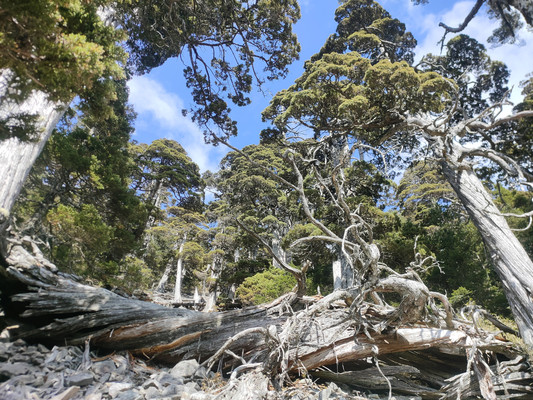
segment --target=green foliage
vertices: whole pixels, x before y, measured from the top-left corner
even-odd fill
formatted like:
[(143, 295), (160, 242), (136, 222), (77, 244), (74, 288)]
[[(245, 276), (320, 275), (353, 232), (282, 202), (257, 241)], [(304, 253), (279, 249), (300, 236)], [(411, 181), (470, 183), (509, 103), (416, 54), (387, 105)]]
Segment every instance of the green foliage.
[(468, 304), (472, 303), (472, 291), (465, 288), (461, 286), (453, 291), (449, 297), (449, 301), (454, 308), (460, 308)]
[(345, 54), (333, 53), (324, 54), (322, 58), (306, 64), (304, 74), (289, 88), (278, 93), (263, 112), (263, 119), (272, 121), (278, 129), (283, 130), (290, 124), (300, 123), (306, 126), (312, 126), (315, 132), (356, 132), (371, 142), (381, 139), (376, 133), (383, 134), (379, 129), (400, 123), (404, 114), (408, 112), (415, 113), (420, 111), (441, 112), (445, 104), (444, 100), (449, 98), (454, 86), (450, 82), (434, 72), (420, 72), (409, 66), (405, 61), (397, 62), (382, 60), (374, 64), (358, 52), (353, 51)]
[[(73, 107), (67, 112), (37, 161), (24, 187), (15, 212), (17, 222), (26, 233), (38, 236), (49, 243), (53, 254), (55, 246), (65, 240), (56, 241), (45, 223), (48, 212), (52, 213), (51, 220), (58, 220), (56, 215), (59, 204), (79, 213), (86, 207), (91, 207), (102, 221), (112, 232), (105, 248), (101, 248), (101, 255), (94, 251), (85, 254), (87, 264), (91, 264), (91, 257), (95, 257), (95, 263), (100, 263), (101, 258), (116, 264), (127, 254), (137, 250), (147, 216), (146, 208), (141, 202), (137, 195), (129, 186), (133, 165), (132, 155), (128, 151), (128, 143), (132, 129), (131, 122), (134, 115), (127, 105), (127, 89), (124, 81), (110, 81), (117, 95), (116, 99), (110, 103), (113, 109), (111, 114), (100, 114), (97, 108), (87, 107), (81, 104), (77, 107)], [(70, 265), (71, 261), (64, 260), (58, 264)], [(62, 251), (63, 256), (68, 258), (66, 253)]]
[(143, 199), (149, 206), (156, 209), (163, 204), (174, 205), (197, 210), (201, 210), (202, 191), (204, 186), (197, 163), (193, 162), (180, 144), (173, 140), (167, 139), (157, 139), (149, 145), (133, 143), (132, 150), (135, 154), (135, 169), (132, 174), (133, 179), (132, 186), (135, 191), (143, 193)]
[[(116, 97), (113, 87), (100, 84), (102, 79), (120, 79), (126, 76), (120, 64), (126, 62), (126, 53), (119, 43), (126, 38), (122, 31), (104, 23), (98, 14), (98, 8), (110, 5), (115, 2), (104, 0), (97, 1), (67, 0), (56, 1), (48, 0), (2, 0), (0, 18), (0, 69), (11, 70), (3, 77), (8, 79), (9, 96), (2, 96), (4, 100), (23, 100), (33, 89), (45, 92), (52, 101), (70, 102), (77, 94), (83, 99), (89, 99), (93, 90), (98, 87), (100, 92), (97, 101), (102, 105)], [(20, 135), (12, 121), (2, 121), (2, 134), (10, 133)], [(20, 116), (27, 123), (30, 116)]]
[(395, 61), (404, 60), (411, 64), (414, 56), (413, 50), (417, 43), (410, 32), (405, 32), (405, 25), (396, 19), (392, 19), (389, 13), (376, 2), (371, 0), (342, 0), (335, 13), (335, 19), (338, 24), (336, 33), (330, 36), (319, 53), (312, 57), (311, 61), (315, 61), (327, 53), (343, 53), (348, 50), (357, 52), (370, 59), (377, 60), (385, 58)]
[(196, 276), (202, 273), (206, 263), (209, 261), (206, 246), (207, 229), (204, 215), (193, 210), (174, 206), (166, 209), (166, 216), (146, 232), (148, 240), (143, 256), (146, 263), (155, 275), (160, 276), (168, 265), (175, 264), (180, 256), (183, 260), (184, 268), (187, 272), (183, 281), (183, 287), (192, 288), (198, 283)]
[[(456, 82), (459, 93), (459, 110), (463, 112), (457, 114), (453, 117), (460, 120), (464, 115), (473, 116), (487, 108), (489, 104), (502, 100), (508, 89), (507, 84), (510, 73), (506, 65), (501, 62), (491, 60), (486, 53), (485, 47), (474, 39), (464, 35), (458, 35), (447, 42), (446, 47), (446, 54), (441, 56), (428, 55), (423, 58), (428, 64), (426, 68), (434, 71), (447, 78), (452, 79)], [(470, 72), (465, 75), (465, 71)]]
[(246, 279), (270, 269), (270, 261), (265, 258), (253, 259), (247, 258), (239, 260), (235, 263), (228, 263), (226, 267), (221, 274), (220, 281), (228, 285), (234, 284), (237, 286), (241, 285), (244, 281)]
[(106, 277), (106, 283), (111, 286), (115, 286), (131, 294), (138, 290), (146, 290), (151, 288), (156, 278), (153, 271), (143, 260), (133, 256), (127, 256), (118, 264), (118, 273), (115, 275)]
[(434, 256), (439, 266), (419, 272), (425, 283), (433, 290), (448, 294), (456, 293), (458, 304), (462, 301), (458, 296), (468, 290), (468, 299), (490, 311), (502, 315), (509, 315), (508, 305), (499, 280), (486, 257), (482, 240), (477, 230), (472, 223), (462, 219), (461, 215), (450, 209), (435, 206), (430, 213), (421, 214), (415, 211), (414, 215), (426, 215), (416, 222), (396, 214), (389, 216), (378, 225), (375, 231), (383, 256), (383, 262), (402, 273), (414, 259), (416, 241), (416, 251), (423, 256)]
[[(255, 72), (259, 70), (257, 63), (261, 64), (268, 80), (286, 76), (288, 65), (297, 58), (300, 48), (291, 26), (300, 18), (300, 10), (296, 0), (241, 1), (213, 0), (198, 2), (170, 2), (158, 0), (134, 0), (120, 3), (118, 17), (129, 34), (127, 45), (131, 53), (130, 61), (137, 71), (144, 73), (164, 63), (168, 58), (179, 56), (185, 63), (184, 74), (197, 106), (193, 111), (193, 120), (206, 127), (213, 122), (226, 135), (236, 134), (236, 123), (230, 118), (228, 101), (240, 106), (250, 103), (249, 95), (254, 81), (260, 79)], [(208, 133), (206, 139), (212, 139)]]
[[(533, 195), (531, 192), (527, 192), (516, 190), (509, 190), (499, 185), (495, 191), (496, 201), (503, 213), (508, 213), (518, 215), (533, 212)], [(515, 234), (531, 257), (533, 257), (533, 228), (526, 229), (530, 222), (529, 218), (508, 217), (507, 219), (509, 224), (512, 229), (515, 229)]]
[(434, 213), (437, 209), (458, 209), (458, 200), (452, 188), (442, 175), (438, 166), (435, 162), (428, 160), (426, 161), (416, 162), (405, 171), (396, 191), (396, 196), (399, 201), (403, 214), (412, 218), (417, 221), (422, 221), (435, 225), (442, 222), (434, 219)]
[(52, 259), (61, 269), (87, 277), (106, 282), (108, 275), (114, 275), (117, 265), (106, 258), (113, 235), (113, 228), (105, 224), (94, 205), (84, 204), (79, 211), (72, 207), (60, 204), (57, 208), (48, 213), (47, 218), (54, 241), (54, 246), (52, 250)]
[(267, 270), (245, 279), (243, 283), (237, 288), (236, 294), (244, 305), (256, 305), (265, 303), (273, 300), (293, 289), (296, 285), (296, 279), (288, 273), (279, 269), (271, 267)]

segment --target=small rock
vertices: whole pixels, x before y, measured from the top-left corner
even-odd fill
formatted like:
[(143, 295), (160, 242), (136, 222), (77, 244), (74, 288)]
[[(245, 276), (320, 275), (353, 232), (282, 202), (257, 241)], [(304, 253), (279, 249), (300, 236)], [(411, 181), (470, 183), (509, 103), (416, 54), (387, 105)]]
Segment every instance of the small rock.
[(0, 376), (19, 376), (27, 374), (33, 368), (30, 364), (23, 362), (17, 362), (15, 363), (10, 363), (0, 364)]
[(186, 387), (182, 385), (168, 385), (162, 392), (162, 396), (165, 397), (170, 397), (178, 395), (185, 391), (186, 391)]
[(20, 347), (24, 347), (26, 346), (26, 342), (25, 341), (21, 339), (17, 339), (17, 340), (13, 342), (13, 346)]
[(156, 387), (152, 386), (150, 386), (144, 390), (144, 395), (146, 400), (156, 399), (161, 397), (161, 393)]
[(162, 373), (157, 374), (153, 379), (163, 386), (167, 386), (171, 384), (179, 385), (183, 385), (185, 383), (184, 382), (183, 378), (174, 376), (169, 373), (165, 372), (160, 372)]
[(80, 388), (76, 386), (74, 386), (69, 388), (60, 394), (57, 395), (52, 398), (52, 400), (65, 400), (70, 399), (74, 396), (79, 392)]
[(195, 382), (189, 382), (182, 386), (185, 390), (186, 391), (191, 394), (199, 391), (200, 390), (200, 386)]
[(206, 368), (202, 366), (198, 368), (194, 375), (194, 378), (204, 379), (208, 377), (208, 372)]
[(84, 372), (86, 373), (78, 373), (71, 376), (67, 377), (66, 382), (68, 386), (86, 386), (92, 383), (94, 378), (92, 374), (88, 373)]
[[(191, 400), (210, 400), (214, 398), (214, 396), (203, 392), (198, 392), (191, 394), (188, 398)], [(185, 397), (182, 397), (182, 399), (185, 399)]]
[(115, 372), (120, 375), (124, 374), (129, 368), (129, 363), (126, 357), (119, 355), (115, 355), (114, 358), (114, 362), (117, 367)]
[(146, 389), (153, 387), (157, 389), (158, 391), (162, 389), (162, 384), (158, 381), (160, 380), (153, 379), (149, 379), (142, 384), (142, 387)]
[(139, 400), (143, 399), (143, 396), (136, 390), (129, 390), (121, 392), (120, 392), (116, 398), (116, 400)]
[(333, 389), (330, 384), (330, 386), (320, 392), (318, 396), (318, 400), (326, 400), (330, 399)]
[(199, 367), (200, 367), (199, 363), (195, 360), (185, 360), (181, 361), (174, 366), (170, 372), (172, 376), (180, 378), (190, 377), (194, 375)]
[(101, 376), (100, 376), (98, 380), (102, 383), (106, 383), (106, 382), (110, 381), (111, 375), (110, 373), (106, 373)]
[(115, 371), (116, 371), (117, 368), (114, 361), (110, 359), (109, 359), (102, 361), (93, 363), (92, 367), (91, 365), (91, 370), (97, 375), (101, 376), (107, 373), (111, 373)]
[(120, 392), (130, 389), (133, 385), (130, 383), (122, 383), (114, 382), (108, 385), (108, 392), (111, 397), (113, 398), (117, 397)]
[(93, 394), (86, 395), (84, 399), (85, 400), (101, 400), (102, 398), (102, 394), (100, 393), (91, 393)]
[(8, 348), (9, 350), (9, 343), (6, 343), (0, 342), (0, 363), (9, 359)]

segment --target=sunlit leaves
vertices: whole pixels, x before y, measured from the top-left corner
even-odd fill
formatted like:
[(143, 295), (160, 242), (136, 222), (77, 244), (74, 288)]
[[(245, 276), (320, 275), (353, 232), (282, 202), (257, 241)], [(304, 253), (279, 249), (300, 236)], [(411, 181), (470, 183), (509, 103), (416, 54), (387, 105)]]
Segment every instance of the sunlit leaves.
[(76, 95), (91, 88), (97, 78), (104, 76), (118, 78), (124, 77), (124, 72), (118, 63), (124, 63), (126, 54), (118, 43), (125, 38), (123, 32), (105, 24), (97, 14), (98, 7), (107, 5), (111, 1), (89, 2), (73, 0), (52, 1), (48, 0), (20, 1), (16, 0), (3, 0), (0, 16), (0, 69), (11, 69), (19, 80), (10, 82), (27, 93), (31, 89), (42, 90), (54, 100), (69, 101)]
[(236, 123), (230, 117), (230, 103), (242, 106), (250, 102), (249, 94), (254, 82), (260, 85), (266, 79), (276, 79), (287, 74), (289, 64), (298, 57), (300, 47), (291, 27), (301, 17), (297, 0), (271, 0), (249, 1), (224, 0), (192, 1), (134, 0), (120, 5), (118, 17), (129, 34), (127, 45), (131, 52), (130, 62), (141, 74), (163, 64), (170, 57), (179, 57), (185, 64), (184, 74), (196, 105), (192, 111), (192, 119), (206, 128), (206, 139), (211, 140), (209, 129), (214, 129), (226, 136), (234, 135), (237, 131)]

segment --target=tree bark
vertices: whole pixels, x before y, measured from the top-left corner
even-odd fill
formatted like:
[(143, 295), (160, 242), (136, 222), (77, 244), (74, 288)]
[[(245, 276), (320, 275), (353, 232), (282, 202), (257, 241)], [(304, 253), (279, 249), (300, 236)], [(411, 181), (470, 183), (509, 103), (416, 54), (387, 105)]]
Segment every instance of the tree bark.
[(521, 335), (524, 341), (528, 346), (533, 347), (533, 263), (529, 256), (494, 203), (492, 198), (476, 175), (472, 168), (463, 165), (456, 167), (445, 161), (441, 163), (444, 174), (458, 196), (481, 235), (493, 266), (502, 282), (505, 293)]
[(341, 249), (337, 249), (337, 259), (333, 261), (332, 265), (333, 275), (333, 282), (334, 290), (351, 288), (354, 284), (354, 273), (353, 269)]
[(186, 239), (185, 237), (184, 239), (180, 244), (178, 251), (179, 252), (178, 257), (176, 268), (176, 277), (174, 295), (174, 303), (182, 303), (182, 290), (183, 266), (183, 255), (182, 255)]
[(155, 291), (160, 293), (164, 293), (166, 285), (168, 281), (170, 274), (172, 270), (172, 262), (169, 262), (165, 268), (164, 272), (160, 280), (159, 281)]
[[(61, 103), (48, 101), (45, 93), (34, 91), (23, 101), (19, 103), (7, 100), (3, 103), (0, 109), (0, 118), (5, 119), (22, 114), (30, 114), (38, 116), (29, 140), (22, 140), (16, 137), (11, 137), (0, 141), (0, 175), (1, 179), (0, 190), (0, 232), (6, 227), (7, 219), (27, 177), (35, 161), (41, 152), (58, 122), (65, 112), (68, 105)], [(8, 86), (0, 95), (4, 96), (9, 90)], [(4, 84), (5, 77), (3, 73), (0, 79)]]

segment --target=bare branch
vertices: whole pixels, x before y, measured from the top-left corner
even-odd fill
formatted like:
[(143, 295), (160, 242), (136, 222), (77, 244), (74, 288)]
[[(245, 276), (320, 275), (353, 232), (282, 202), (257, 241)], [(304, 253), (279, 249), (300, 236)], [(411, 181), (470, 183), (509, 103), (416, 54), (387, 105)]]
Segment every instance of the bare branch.
[(451, 27), (441, 22), (439, 25), (440, 26), (444, 28), (446, 33), (445, 34), (450, 32), (453, 33), (457, 33), (463, 31), (478, 12), (485, 1), (486, 0), (477, 0), (476, 4), (474, 6), (469, 13), (463, 22), (456, 28)]
[(346, 241), (338, 237), (322, 236), (310, 236), (308, 237), (300, 238), (291, 243), (290, 248), (295, 247), (303, 243), (313, 241), (326, 241), (339, 244), (343, 244), (344, 243), (355, 248), (356, 244), (352, 242)]
[(502, 118), (490, 124), (479, 121), (479, 117), (476, 117), (470, 120), (465, 122), (465, 126), (469, 128), (486, 130), (490, 130), (496, 128), (496, 127), (505, 123), (530, 117), (533, 117), (533, 110), (529, 110), (525, 111), (522, 111), (518, 113)]

